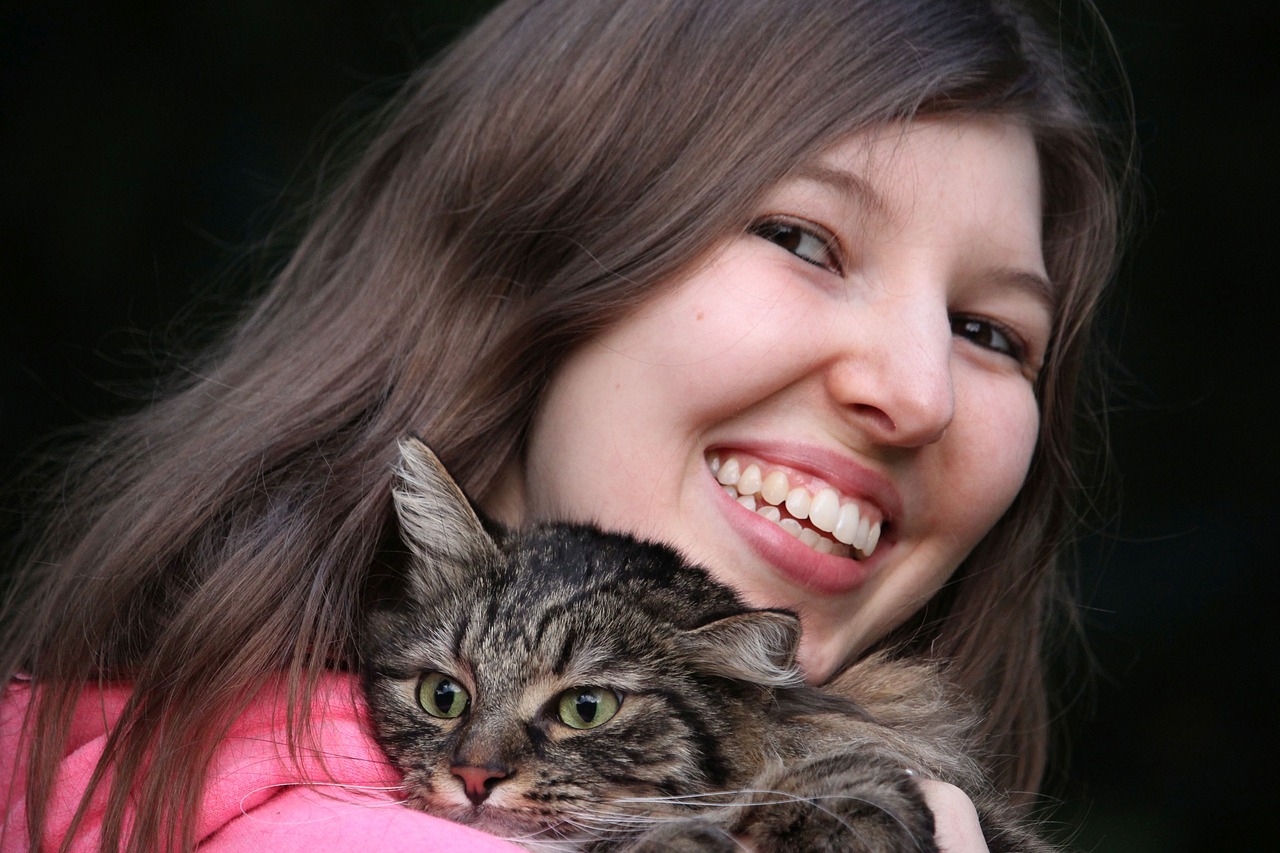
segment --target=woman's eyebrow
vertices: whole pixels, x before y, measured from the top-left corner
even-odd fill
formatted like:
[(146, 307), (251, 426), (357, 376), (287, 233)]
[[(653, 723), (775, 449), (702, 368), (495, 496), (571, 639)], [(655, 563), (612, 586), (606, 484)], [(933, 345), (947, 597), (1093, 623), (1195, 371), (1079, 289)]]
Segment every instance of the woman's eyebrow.
[(1009, 289), (1026, 293), (1044, 306), (1052, 315), (1056, 309), (1058, 300), (1056, 290), (1050, 280), (1038, 273), (1016, 267), (1000, 266), (988, 271), (985, 276), (995, 283)]
[(853, 200), (868, 213), (878, 218), (887, 220), (892, 218), (892, 208), (887, 202), (868, 181), (855, 173), (844, 169), (835, 168), (814, 162), (809, 162), (800, 165), (789, 174), (790, 179), (814, 182), (825, 185), (836, 192)]

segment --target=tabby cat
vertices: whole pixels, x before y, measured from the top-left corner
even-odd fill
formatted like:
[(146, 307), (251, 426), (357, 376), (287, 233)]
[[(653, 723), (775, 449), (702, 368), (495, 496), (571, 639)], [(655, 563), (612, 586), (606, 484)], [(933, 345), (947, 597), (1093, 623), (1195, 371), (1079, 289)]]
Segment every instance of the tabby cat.
[(975, 800), (992, 851), (1049, 850), (1011, 816), (968, 755), (970, 715), (953, 699), (934, 667), (876, 657), (860, 662), (822, 690), (804, 684), (795, 664), (800, 623), (789, 611), (747, 609), (733, 592), (668, 548), (580, 525), (547, 523), (518, 534), (484, 523), (429, 449), (414, 439), (404, 442), (394, 497), (405, 551), (401, 565), (384, 567), (395, 585), (371, 597), (364, 641), (366, 689), (379, 743), (404, 776), (408, 804), (537, 849), (654, 851), (777, 850), (935, 851), (934, 822), (916, 780), (927, 776), (957, 784)]

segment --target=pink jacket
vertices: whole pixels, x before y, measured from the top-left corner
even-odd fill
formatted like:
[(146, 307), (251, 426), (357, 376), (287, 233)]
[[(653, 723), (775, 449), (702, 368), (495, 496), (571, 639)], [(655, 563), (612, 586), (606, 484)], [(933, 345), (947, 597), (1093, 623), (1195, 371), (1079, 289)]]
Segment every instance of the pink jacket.
[[(521, 849), (494, 837), (397, 805), (394, 787), (399, 781), (370, 735), (367, 712), (348, 676), (331, 675), (319, 685), (312, 708), (318, 745), (334, 783), (321, 769), (316, 756), (302, 756), (298, 770), (285, 747), (284, 693), (260, 697), (239, 720), (216, 753), (197, 824), (196, 839), (202, 851), (295, 851), (313, 853), (364, 851), (474, 851), (478, 853), (512, 853)], [(127, 700), (127, 687), (87, 689), (77, 708), (67, 752), (62, 761), (46, 827), (46, 845), (56, 848), (66, 836), (70, 821), (103, 748), (106, 734)], [(0, 699), (0, 803), (5, 809), (0, 830), (0, 853), (26, 850), (26, 815), (23, 800), (25, 763), (17, 754), (17, 743), (31, 685), (15, 679)], [(104, 800), (101, 787), (91, 810), (76, 832), (72, 850), (97, 850)]]

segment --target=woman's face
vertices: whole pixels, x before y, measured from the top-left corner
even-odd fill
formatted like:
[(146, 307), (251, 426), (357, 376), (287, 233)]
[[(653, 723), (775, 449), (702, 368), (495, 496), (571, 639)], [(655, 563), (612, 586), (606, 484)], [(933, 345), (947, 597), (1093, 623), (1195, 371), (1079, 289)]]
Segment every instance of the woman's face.
[(793, 608), (803, 619), (802, 664), (819, 681), (913, 613), (934, 594), (1012, 502), (1026, 475), (1039, 429), (1033, 383), (1050, 335), (1050, 297), (1042, 253), (1038, 165), (1030, 132), (1009, 120), (923, 120), (849, 138), (775, 187), (760, 204), (754, 224), (627, 319), (579, 349), (554, 376), (535, 419), (522, 469), (508, 472), (509, 491), (491, 506), (504, 519), (582, 519), (672, 544), (759, 606)]

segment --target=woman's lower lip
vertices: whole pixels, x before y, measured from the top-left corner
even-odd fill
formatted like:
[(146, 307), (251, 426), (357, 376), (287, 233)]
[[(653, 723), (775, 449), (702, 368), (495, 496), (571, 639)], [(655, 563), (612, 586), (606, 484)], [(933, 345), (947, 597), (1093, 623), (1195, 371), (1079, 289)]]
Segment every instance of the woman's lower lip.
[(863, 561), (823, 554), (802, 543), (779, 526), (744, 507), (726, 493), (708, 472), (709, 486), (714, 493), (716, 504), (734, 529), (760, 557), (764, 559), (782, 579), (793, 585), (824, 595), (839, 595), (853, 591), (865, 584), (879, 564), (882, 550), (888, 550), (889, 543), (883, 543), (871, 557)]

